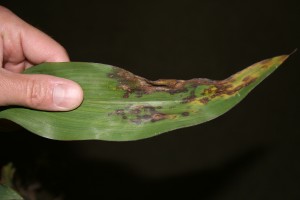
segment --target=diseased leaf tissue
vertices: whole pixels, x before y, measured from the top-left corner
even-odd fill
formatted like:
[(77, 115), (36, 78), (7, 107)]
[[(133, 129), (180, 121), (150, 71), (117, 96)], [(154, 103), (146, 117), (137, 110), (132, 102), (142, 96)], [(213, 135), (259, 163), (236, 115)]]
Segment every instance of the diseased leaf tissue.
[(205, 122), (220, 116), (238, 103), (257, 85), (287, 59), (289, 55), (283, 55), (259, 62), (239, 72), (224, 80), (217, 81), (199, 78), (188, 80), (162, 79), (155, 81), (151, 81), (133, 74), (123, 69), (103, 64), (71, 62), (67, 63), (45, 63), (28, 69), (25, 73), (34, 74), (49, 74), (73, 80), (79, 83), (83, 89), (85, 98), (83, 104), (78, 108), (69, 112), (46, 112), (33, 110), (25, 108), (7, 108), (0, 112), (0, 118), (5, 118), (14, 121), (30, 131), (44, 137), (60, 140), (83, 140), (92, 139), (121, 141), (136, 140), (151, 137), (164, 132)]

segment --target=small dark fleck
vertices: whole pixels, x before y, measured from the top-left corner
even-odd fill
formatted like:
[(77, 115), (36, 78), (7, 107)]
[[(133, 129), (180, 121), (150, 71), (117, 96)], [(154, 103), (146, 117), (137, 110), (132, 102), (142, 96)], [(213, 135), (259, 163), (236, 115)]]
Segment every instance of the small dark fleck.
[(193, 90), (191, 91), (189, 96), (184, 98), (183, 99), (182, 103), (189, 103), (193, 101), (193, 99), (194, 101), (196, 97), (195, 92), (195, 90)]
[(190, 115), (190, 113), (188, 112), (183, 112), (181, 115), (185, 117)]
[(203, 97), (205, 98), (201, 98), (199, 101), (204, 104), (206, 104), (210, 101), (208, 97)]
[(154, 107), (150, 106), (145, 106), (143, 107), (145, 112), (155, 113), (156, 111), (156, 109)]
[(123, 98), (129, 98), (129, 92), (126, 92), (123, 96)]

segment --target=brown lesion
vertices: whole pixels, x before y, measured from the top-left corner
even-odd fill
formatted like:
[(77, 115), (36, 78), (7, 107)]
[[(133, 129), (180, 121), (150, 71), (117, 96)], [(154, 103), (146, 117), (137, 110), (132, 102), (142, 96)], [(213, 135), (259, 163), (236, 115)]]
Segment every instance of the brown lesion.
[(244, 82), (248, 82), (252, 80), (250, 79), (254, 79), (249, 75), (245, 77), (241, 80)]
[(182, 112), (181, 115), (185, 117), (189, 116), (191, 114), (188, 112)]
[(273, 59), (267, 59), (263, 60), (256, 64), (261, 64), (262, 66), (267, 65), (269, 65), (272, 60)]
[(134, 106), (130, 107), (130, 106), (124, 109), (118, 109), (108, 115), (113, 115), (120, 116), (122, 119), (127, 120), (128, 120), (133, 123), (137, 124), (141, 124), (145, 122), (155, 122), (169, 118), (170, 118), (170, 115), (157, 111), (162, 108), (161, 106), (153, 107), (155, 106), (145, 105), (137, 105), (139, 106)]
[(162, 113), (154, 113), (156, 114), (152, 114), (151, 117), (151, 122), (155, 122), (165, 119), (169, 118), (167, 116), (169, 115)]
[(190, 91), (190, 95), (184, 98), (183, 97), (182, 103), (189, 103), (195, 100), (197, 97), (195, 93), (195, 89)]
[(243, 88), (246, 87), (252, 83), (256, 81), (256, 77), (248, 76), (247, 76), (243, 78), (240, 84), (234, 84), (235, 80), (231, 78), (232, 79), (227, 79), (224, 81), (220, 81), (211, 86), (203, 91), (202, 95), (206, 95), (206, 99), (199, 99), (206, 103), (211, 100), (217, 97), (219, 97), (225, 95), (232, 95), (239, 91)]
[(184, 92), (188, 91), (187, 85), (195, 88), (200, 85), (202, 85), (214, 83), (215, 82), (207, 79), (195, 79), (187, 80), (165, 79), (161, 79), (154, 81), (148, 80), (142, 77), (133, 74), (127, 71), (120, 68), (116, 68), (113, 73), (109, 74), (109, 77), (117, 80), (118, 82), (117, 88), (123, 90), (124, 92), (123, 98), (128, 98), (131, 94), (135, 94), (137, 97), (141, 97), (146, 94), (151, 94), (155, 92), (166, 92), (170, 94), (174, 94)]
[[(120, 68), (116, 68), (113, 73), (109, 74), (109, 77), (117, 80), (118, 82), (117, 88), (124, 91), (123, 98), (128, 98), (131, 94), (135, 94), (137, 97), (141, 97), (146, 94), (151, 94), (157, 92), (165, 92), (171, 94), (181, 93), (185, 93), (189, 92), (187, 96), (182, 99), (182, 103), (188, 103), (192, 102), (197, 101), (203, 104), (206, 104), (214, 98), (219, 97), (226, 95), (232, 95), (250, 84), (256, 80), (256, 78), (249, 75), (241, 79), (241, 81), (237, 80), (237, 78), (240, 72), (224, 80), (218, 81), (211, 80), (202, 78), (187, 80), (165, 79), (161, 79), (154, 81), (148, 80), (139, 76), (133, 74), (127, 71)], [(196, 89), (202, 85), (209, 87), (204, 89), (200, 96), (196, 94)], [(148, 119), (148, 116), (143, 117)], [(137, 111), (131, 111), (136, 113)]]
[[(274, 65), (275, 64), (279, 65), (285, 61), (290, 55), (285, 55), (277, 57), (276, 57), (269, 59), (264, 60), (258, 63), (259, 64), (260, 64), (262, 69), (266, 69)], [(296, 50), (291, 53), (292, 55)]]
[(202, 97), (204, 98), (200, 98), (199, 101), (203, 104), (207, 104), (210, 100), (210, 98), (206, 97)]

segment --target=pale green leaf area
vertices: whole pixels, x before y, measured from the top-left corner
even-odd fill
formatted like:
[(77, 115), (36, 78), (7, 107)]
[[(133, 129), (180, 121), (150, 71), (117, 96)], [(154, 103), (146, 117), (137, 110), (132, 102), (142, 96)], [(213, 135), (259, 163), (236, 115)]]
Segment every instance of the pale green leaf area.
[(13, 163), (10, 163), (2, 167), (0, 175), (1, 178), (0, 183), (0, 200), (23, 200), (23, 199), (16, 191), (12, 189), (12, 181), (14, 174), (15, 170), (12, 164)]
[(225, 113), (242, 100), (253, 89), (287, 59), (289, 55), (283, 55), (259, 62), (241, 71), (222, 81), (215, 81), (199, 78), (188, 80), (163, 80), (151, 81), (133, 74), (120, 68), (102, 64), (78, 62), (60, 63), (44, 63), (28, 69), (24, 73), (31, 74), (47, 74), (65, 78), (75, 81), (80, 84), (84, 92), (84, 100), (81, 106), (73, 111), (65, 112), (48, 112), (19, 107), (6, 107), (0, 113), (0, 117), (10, 120), (22, 126), (26, 129), (43, 137), (59, 140), (95, 140), (126, 141), (147, 138), (176, 129), (196, 125), (213, 119)]
[(14, 190), (9, 187), (5, 185), (1, 185), (0, 183), (0, 199), (3, 200), (23, 200), (23, 198), (18, 195)]

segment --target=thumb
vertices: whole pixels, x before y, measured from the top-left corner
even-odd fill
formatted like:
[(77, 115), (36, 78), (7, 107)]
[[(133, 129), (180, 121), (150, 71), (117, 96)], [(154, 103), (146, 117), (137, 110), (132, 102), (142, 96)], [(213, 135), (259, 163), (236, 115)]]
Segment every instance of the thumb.
[(78, 107), (81, 103), (83, 99), (83, 93), (81, 87), (76, 83), (70, 80), (65, 79), (51, 76), (47, 75), (28, 75), (13, 73), (8, 71), (4, 69), (0, 69), (0, 106), (11, 105), (18, 105), (40, 110), (53, 111), (66, 111), (74, 109)]

